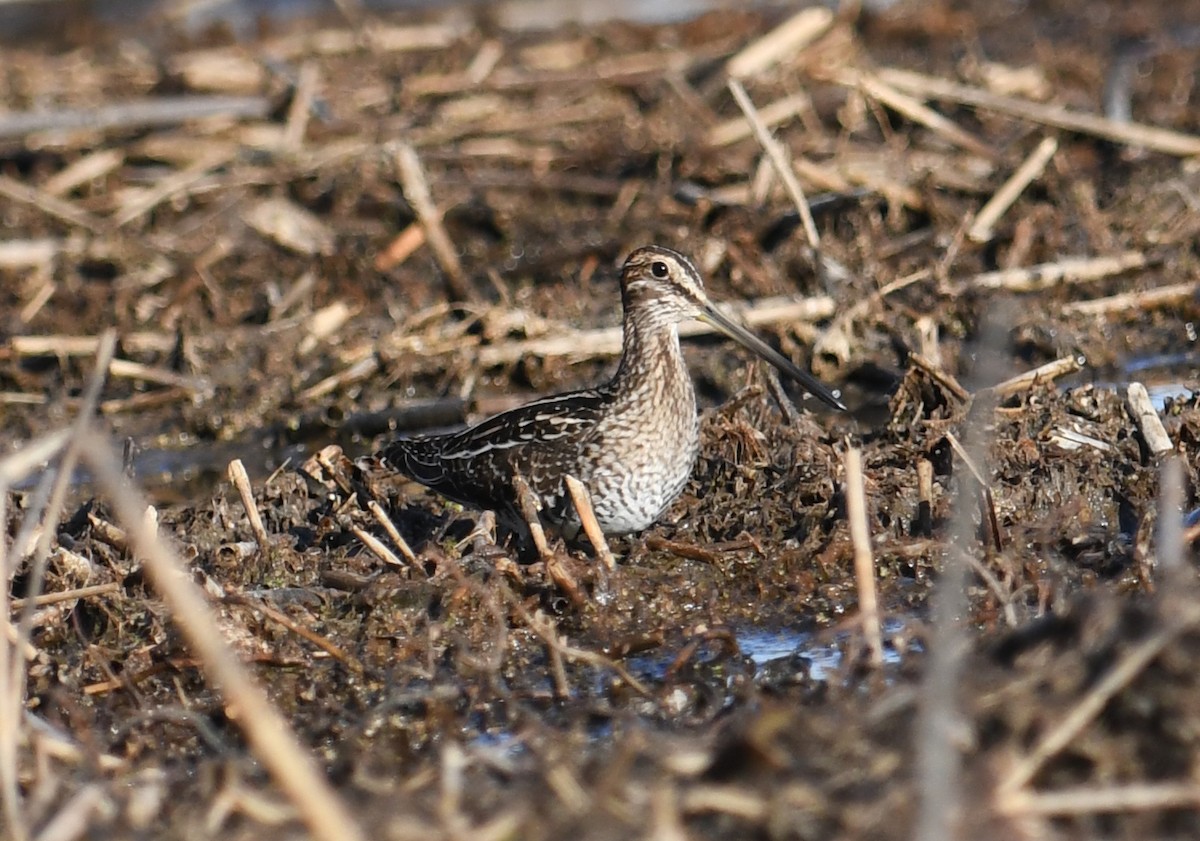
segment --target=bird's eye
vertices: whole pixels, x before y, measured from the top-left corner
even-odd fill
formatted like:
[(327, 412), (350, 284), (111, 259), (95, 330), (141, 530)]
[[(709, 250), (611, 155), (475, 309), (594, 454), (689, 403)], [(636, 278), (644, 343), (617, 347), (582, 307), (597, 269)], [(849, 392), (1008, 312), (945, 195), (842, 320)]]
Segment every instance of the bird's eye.
[(661, 261), (654, 261), (651, 266), (651, 272), (655, 278), (664, 279), (668, 277), (669, 273), (669, 269), (666, 263)]

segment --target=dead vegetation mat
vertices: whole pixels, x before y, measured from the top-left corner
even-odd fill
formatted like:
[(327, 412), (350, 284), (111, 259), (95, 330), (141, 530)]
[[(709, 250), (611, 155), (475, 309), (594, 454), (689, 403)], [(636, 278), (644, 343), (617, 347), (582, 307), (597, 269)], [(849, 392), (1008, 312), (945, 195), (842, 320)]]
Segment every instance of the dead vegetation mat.
[[(267, 28), (251, 41), (154, 29), (142, 40), (89, 30), (86, 43), (0, 52), (0, 319), (0, 388), (7, 575), (0, 775), (11, 837), (732, 838), (1185, 838), (1200, 834), (1200, 598), (1194, 580), (1200, 408), (1199, 371), (1200, 113), (1186, 7), (1062, 2), (1044, 5), (900, 3), (881, 13), (716, 12), (684, 24), (506, 29), (503, 11)], [(619, 345), (615, 266), (632, 247), (656, 241), (694, 255), (712, 293), (849, 396), (848, 417), (797, 411), (763, 372), (702, 336), (686, 349), (704, 403), (703, 454), (682, 500), (648, 533), (611, 541), (618, 562), (611, 572), (582, 544), (530, 564), (490, 539), (476, 517), (352, 460), (397, 430), (444, 427), (607, 375)], [(343, 810), (297, 794), (259, 738), (268, 729), (222, 680), (162, 586), (160, 562), (94, 459), (56, 509), (20, 458), (79, 415), (128, 447), (125, 472), (154, 493), (156, 528), (206, 597), (216, 636), (251, 671)], [(735, 79), (788, 155), (808, 203), (799, 207), (735, 100)], [(848, 517), (848, 450), (862, 452), (868, 543), (855, 542)], [(868, 552), (885, 642), (881, 664), (862, 618), (861, 554)], [(964, 572), (960, 609), (939, 614), (932, 601), (947, 568)], [(252, 493), (243, 500), (224, 475), (231, 458), (250, 466)], [(95, 395), (87, 386), (110, 329), (116, 350)], [(1165, 402), (1147, 412), (1133, 379), (1169, 387)], [(787, 641), (782, 651), (755, 648), (764, 635)]]

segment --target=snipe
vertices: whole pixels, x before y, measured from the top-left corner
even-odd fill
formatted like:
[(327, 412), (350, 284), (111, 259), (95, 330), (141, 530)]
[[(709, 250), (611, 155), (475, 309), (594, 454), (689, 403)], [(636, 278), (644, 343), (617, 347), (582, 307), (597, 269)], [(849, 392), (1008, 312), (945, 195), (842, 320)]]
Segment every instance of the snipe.
[(664, 247), (650, 246), (633, 251), (622, 268), (623, 352), (614, 378), (602, 386), (540, 399), (490, 418), (460, 432), (436, 436), (399, 438), (381, 452), (384, 461), (418, 482), (460, 503), (495, 511), (504, 522), (521, 529), (512, 479), (519, 472), (542, 503), (543, 516), (570, 531), (578, 530), (579, 521), (564, 487), (564, 477), (571, 474), (588, 489), (600, 528), (607, 535), (639, 531), (654, 523), (684, 488), (699, 453), (699, 428), (694, 389), (679, 346), (678, 324), (693, 317), (708, 323), (786, 373), (828, 406), (844, 411), (841, 401), (814, 378), (716, 309), (706, 296), (699, 272), (685, 256)]

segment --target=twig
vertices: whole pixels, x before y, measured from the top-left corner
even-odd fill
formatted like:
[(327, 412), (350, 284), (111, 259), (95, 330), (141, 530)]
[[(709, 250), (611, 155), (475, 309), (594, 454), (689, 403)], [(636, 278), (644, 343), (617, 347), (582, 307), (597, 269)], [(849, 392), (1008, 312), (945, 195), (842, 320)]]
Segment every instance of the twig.
[(726, 71), (730, 77), (739, 79), (759, 74), (789, 56), (793, 56), (818, 39), (833, 25), (834, 15), (829, 9), (819, 6), (802, 10), (743, 48), (726, 62)]
[(1172, 451), (1174, 447), (1158, 413), (1150, 400), (1146, 387), (1141, 382), (1133, 382), (1128, 385), (1126, 393), (1126, 405), (1143, 438), (1152, 456), (1158, 458)]
[(596, 519), (589, 493), (583, 483), (573, 476), (567, 475), (564, 480), (566, 487), (570, 495), (584, 531), (606, 569), (611, 572), (615, 570), (615, 562), (603, 533)]
[(390, 517), (380, 504), (374, 500), (370, 500), (367, 505), (368, 510), (380, 524), (406, 561), (415, 566), (419, 563), (415, 553), (407, 542), (401, 535)]
[(1058, 143), (1055, 137), (1045, 137), (1023, 163), (1005, 182), (980, 210), (967, 233), (967, 237), (978, 244), (989, 241), (993, 238), (995, 224), (1017, 199), (1029, 184), (1040, 176), (1058, 148)]
[(148, 528), (141, 517), (146, 503), (123, 480), (119, 461), (106, 441), (89, 431), (82, 437), (83, 451), (101, 486), (111, 495), (115, 510), (131, 536), (136, 554), (143, 559), (149, 578), (171, 610), (174, 619), (213, 683), (220, 688), (227, 706), (238, 710), (235, 720), (260, 759), (289, 798), (313, 836), (324, 841), (364, 841), (364, 835), (355, 818), (330, 787), (311, 756), (303, 750), (283, 718), (230, 649), (201, 592), (184, 571), (184, 565), (177, 553)]
[(1118, 255), (1094, 258), (1066, 257), (1052, 263), (982, 273), (970, 278), (952, 282), (952, 292), (960, 293), (970, 289), (1003, 289), (1013, 292), (1025, 292), (1038, 291), (1063, 283), (1080, 283), (1096, 280), (1146, 267), (1151, 261), (1144, 252), (1130, 251)]
[(844, 456), (844, 467), (846, 475), (846, 504), (849, 529), (854, 552), (854, 564), (859, 600), (859, 612), (872, 666), (879, 669), (883, 664), (883, 638), (877, 599), (874, 563), (870, 543), (870, 533), (867, 516), (861, 451), (856, 447), (848, 447)]
[(1047, 105), (995, 94), (973, 87), (905, 70), (886, 69), (879, 72), (880, 77), (894, 86), (915, 95), (958, 103), (993, 111), (1029, 121), (1103, 138), (1119, 143), (1183, 157), (1200, 155), (1200, 137), (1136, 123), (1120, 122), (1095, 115), (1072, 111), (1057, 105)]
[(756, 138), (768, 155), (801, 217), (809, 246), (815, 251), (819, 250), (820, 240), (807, 199), (782, 146), (770, 133), (763, 123), (744, 88), (736, 78), (729, 78), (728, 86), (735, 100), (754, 130)]
[(1084, 361), (1077, 354), (1057, 359), (1017, 375), (997, 384), (988, 390), (1000, 397), (1006, 397), (1026, 390), (1038, 383), (1051, 382), (1061, 377), (1077, 372), (1083, 368)]
[(425, 230), (426, 236), (437, 260), (446, 276), (453, 297), (457, 300), (466, 300), (470, 298), (470, 291), (457, 253), (442, 223), (442, 214), (433, 201), (427, 179), (419, 158), (412, 146), (404, 143), (394, 143), (390, 149), (404, 195), (412, 207)]
[(251, 530), (261, 550), (265, 553), (270, 550), (270, 541), (254, 498), (248, 475), (243, 464), (240, 459), (233, 459), (228, 465), (227, 474), (238, 493), (248, 518)]

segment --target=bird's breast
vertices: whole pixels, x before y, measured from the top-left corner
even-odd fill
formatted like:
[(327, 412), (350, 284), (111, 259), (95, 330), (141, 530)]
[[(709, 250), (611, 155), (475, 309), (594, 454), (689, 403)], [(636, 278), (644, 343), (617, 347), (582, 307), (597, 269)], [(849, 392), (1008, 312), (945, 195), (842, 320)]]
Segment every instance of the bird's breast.
[(653, 524), (681, 493), (689, 478), (699, 450), (699, 424), (690, 380), (684, 379), (671, 383), (646, 383), (647, 393), (629, 393), (598, 425), (595, 466), (586, 482), (601, 529), (606, 533), (619, 534), (639, 531)]

